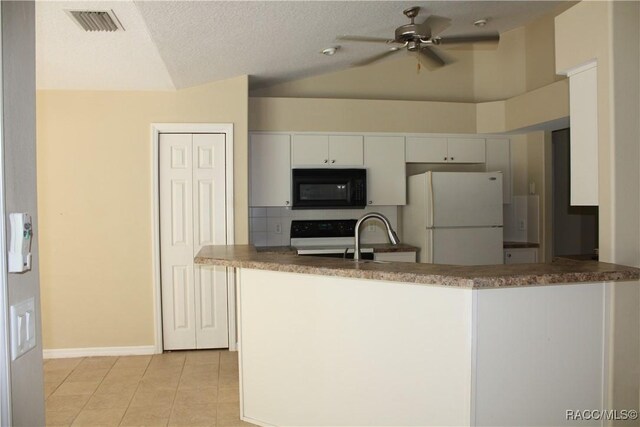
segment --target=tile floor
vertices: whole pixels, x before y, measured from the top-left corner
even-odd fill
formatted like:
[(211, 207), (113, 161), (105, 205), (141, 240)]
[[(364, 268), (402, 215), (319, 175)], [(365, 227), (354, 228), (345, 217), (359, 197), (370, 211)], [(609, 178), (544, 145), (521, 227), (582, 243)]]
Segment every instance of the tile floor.
[(45, 360), (44, 368), (45, 376), (46, 426), (229, 426), (253, 426), (239, 419), (238, 357), (236, 352), (222, 351), (180, 351), (151, 356), (105, 357), (95, 357)]

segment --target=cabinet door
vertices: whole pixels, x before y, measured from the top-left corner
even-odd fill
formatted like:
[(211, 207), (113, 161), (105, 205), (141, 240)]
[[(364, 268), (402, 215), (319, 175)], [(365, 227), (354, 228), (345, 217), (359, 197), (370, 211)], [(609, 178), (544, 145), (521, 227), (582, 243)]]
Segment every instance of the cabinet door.
[(512, 192), (511, 187), (510, 145), (509, 139), (486, 139), (486, 172), (503, 172), (503, 203), (507, 204), (511, 203)]
[(485, 163), (485, 140), (477, 138), (448, 138), (448, 162), (455, 163)]
[(367, 196), (369, 205), (406, 205), (406, 189), (405, 154), (404, 137), (384, 136), (365, 137), (364, 148), (364, 163), (367, 170)]
[(448, 157), (447, 150), (447, 138), (431, 137), (407, 137), (406, 142), (406, 159), (407, 163), (442, 163), (447, 162)]
[(504, 249), (504, 264), (516, 264), (537, 263), (537, 248), (517, 248), (515, 249)]
[(291, 181), (290, 146), (290, 136), (286, 134), (251, 134), (250, 139), (250, 164), (251, 206), (290, 206)]
[(597, 69), (595, 66), (584, 71), (569, 76), (570, 92), (570, 201), (571, 206), (588, 205), (598, 205), (598, 140), (597, 109), (598, 105), (597, 94)]
[(378, 261), (389, 262), (409, 262), (416, 263), (416, 252), (385, 252), (383, 253), (374, 253), (374, 260)]
[(293, 166), (326, 166), (329, 162), (329, 137), (326, 135), (294, 135), (292, 145), (292, 154), (291, 161)]
[(331, 165), (348, 166), (363, 166), (363, 136), (329, 136), (329, 162)]

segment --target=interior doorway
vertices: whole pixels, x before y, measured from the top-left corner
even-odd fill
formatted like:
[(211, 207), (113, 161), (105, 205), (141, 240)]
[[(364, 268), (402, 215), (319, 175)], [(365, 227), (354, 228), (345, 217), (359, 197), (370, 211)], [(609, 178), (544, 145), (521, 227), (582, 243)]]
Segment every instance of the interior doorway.
[(553, 235), (552, 256), (576, 257), (582, 259), (597, 259), (598, 237), (598, 206), (570, 206), (570, 130), (566, 128), (552, 132), (552, 179)]
[(204, 245), (233, 244), (233, 125), (167, 124), (153, 124), (152, 128), (154, 155), (154, 231), (156, 314), (156, 351), (216, 348), (235, 349), (235, 291), (232, 273), (223, 267), (200, 267), (193, 263), (194, 257)]

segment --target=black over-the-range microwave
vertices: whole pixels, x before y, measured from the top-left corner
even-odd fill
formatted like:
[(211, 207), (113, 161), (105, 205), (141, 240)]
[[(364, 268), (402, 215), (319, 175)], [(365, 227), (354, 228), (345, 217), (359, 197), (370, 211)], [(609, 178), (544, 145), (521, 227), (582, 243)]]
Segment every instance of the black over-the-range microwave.
[(327, 168), (323, 169), (292, 169), (292, 209), (317, 209), (364, 208), (366, 204), (367, 187), (366, 182), (366, 169), (332, 169)]

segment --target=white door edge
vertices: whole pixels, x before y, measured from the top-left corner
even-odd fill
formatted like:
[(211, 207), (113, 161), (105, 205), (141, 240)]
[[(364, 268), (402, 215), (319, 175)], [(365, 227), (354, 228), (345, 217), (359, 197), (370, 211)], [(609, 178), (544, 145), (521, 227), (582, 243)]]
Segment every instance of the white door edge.
[[(153, 187), (152, 198), (152, 243), (153, 247), (152, 266), (153, 293), (154, 303), (154, 320), (155, 352), (159, 354), (163, 352), (160, 260), (160, 241), (159, 176), (159, 139), (161, 133), (225, 133), (226, 177), (226, 204), (227, 244), (234, 244), (234, 238), (233, 153), (234, 144), (233, 131), (233, 123), (151, 123), (152, 165), (151, 166)], [(236, 338), (235, 314), (230, 309), (228, 313), (229, 325), (229, 351), (235, 351), (237, 347)], [(228, 291), (228, 307), (235, 307), (235, 293)], [(227, 278), (228, 284), (230, 279), (228, 273)]]
[[(12, 424), (11, 404), (11, 389), (9, 341), (9, 321), (8, 310), (9, 306), (8, 293), (8, 274), (5, 255), (7, 243), (6, 239), (5, 208), (4, 160), (3, 101), (2, 84), (0, 84), (0, 254), (0, 294), (0, 425), (7, 426)], [(2, 82), (2, 35), (0, 30), (0, 83)], [(2, 16), (0, 10), (0, 23)]]

